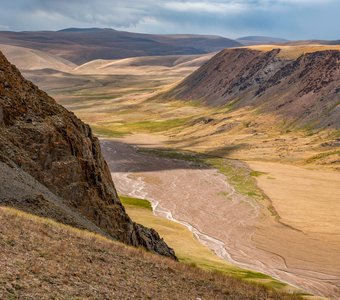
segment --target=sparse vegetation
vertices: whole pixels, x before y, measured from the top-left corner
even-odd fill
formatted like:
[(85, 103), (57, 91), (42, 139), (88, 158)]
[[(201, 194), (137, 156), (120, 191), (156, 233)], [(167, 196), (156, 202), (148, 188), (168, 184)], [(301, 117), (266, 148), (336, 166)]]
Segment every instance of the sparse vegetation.
[(102, 137), (106, 137), (110, 138), (115, 137), (122, 137), (129, 133), (126, 133), (111, 129), (106, 127), (94, 125), (91, 126), (91, 127), (95, 135)]
[(136, 206), (138, 207), (147, 209), (152, 211), (152, 207), (150, 202), (148, 200), (136, 198), (125, 196), (119, 196), (119, 197), (121, 201), (124, 206)]
[(263, 193), (258, 187), (249, 168), (244, 164), (240, 162), (228, 159), (220, 158), (206, 158), (205, 161), (207, 164), (215, 168), (227, 177), (229, 183), (240, 193), (248, 196), (253, 198), (257, 200), (263, 200), (267, 198)]
[(258, 171), (252, 171), (251, 170), (250, 175), (254, 177), (258, 177), (262, 175), (268, 174), (269, 173)]
[(199, 243), (188, 229), (182, 225), (156, 216), (149, 210), (152, 208), (144, 203), (148, 200), (120, 196), (123, 204), (134, 221), (138, 222), (146, 226), (156, 229), (170, 246), (173, 247), (180, 261), (186, 264), (200, 268), (209, 271), (225, 274), (232, 277), (249, 281), (254, 283), (260, 283), (270, 288), (281, 289), (287, 287), (287, 285), (276, 280), (267, 275), (249, 270), (245, 270), (234, 266), (219, 258), (209, 249)]
[(153, 120), (133, 122), (115, 123), (106, 122), (98, 123), (92, 126), (94, 133), (100, 136), (109, 137), (122, 137), (128, 134), (135, 133), (157, 133), (177, 128), (184, 125), (190, 118), (178, 118), (174, 119), (170, 119), (159, 121), (161, 120)]
[(229, 183), (240, 193), (251, 197), (257, 200), (264, 200), (266, 197), (263, 193), (257, 186), (254, 176), (259, 176), (261, 172), (252, 171), (243, 163), (239, 161), (212, 156), (204, 154), (187, 151), (181, 151), (169, 149), (150, 149), (140, 148), (139, 151), (149, 154), (172, 159), (179, 159), (192, 162), (201, 167), (211, 167), (215, 168), (227, 177)]
[[(95, 234), (60, 224), (50, 220), (37, 217), (12, 209), (1, 207), (0, 212), (0, 250), (6, 259), (0, 260), (0, 299), (28, 299), (33, 297), (37, 299), (128, 299), (135, 298), (182, 299), (191, 295), (195, 298), (212, 299), (301, 299), (296, 295), (289, 295), (269, 289), (261, 285), (252, 284), (215, 272), (208, 272), (124, 245)], [(146, 208), (139, 208), (150, 213)]]
[(313, 163), (318, 161), (319, 160), (326, 158), (330, 156), (336, 156), (340, 157), (340, 150), (336, 150), (334, 151), (330, 151), (321, 153), (311, 157), (306, 160), (307, 163)]

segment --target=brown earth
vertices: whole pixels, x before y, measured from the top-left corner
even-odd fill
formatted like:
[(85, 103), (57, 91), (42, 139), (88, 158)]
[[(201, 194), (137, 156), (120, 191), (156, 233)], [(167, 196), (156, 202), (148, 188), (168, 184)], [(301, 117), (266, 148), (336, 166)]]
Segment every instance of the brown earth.
[(59, 105), (45, 93), (23, 78), (18, 70), (0, 53), (0, 160), (2, 167), (1, 177), (3, 182), (8, 179), (6, 174), (14, 180), (8, 180), (8, 184), (0, 186), (0, 203), (22, 208), (28, 207), (32, 213), (32, 207), (39, 207), (39, 214), (54, 217), (59, 220), (92, 230), (96, 227), (110, 237), (134, 246), (141, 246), (158, 253), (167, 256), (174, 257), (174, 253), (158, 235), (155, 231), (134, 223), (129, 218), (119, 200), (106, 163), (102, 156), (98, 140), (93, 135), (89, 126), (81, 122), (75, 115)]
[(220, 106), (227, 105), (234, 110), (244, 107), (252, 107), (262, 113), (272, 113), (280, 116), (284, 121), (286, 127), (294, 128), (306, 126), (316, 128), (340, 128), (339, 90), (340, 74), (340, 50), (326, 50), (303, 54), (295, 59), (290, 59), (280, 56), (281, 51), (279, 48), (268, 51), (260, 51), (243, 48), (238, 49), (228, 49), (221, 52), (171, 90), (160, 97), (166, 100), (172, 99), (183, 100), (199, 100), (210, 106)]

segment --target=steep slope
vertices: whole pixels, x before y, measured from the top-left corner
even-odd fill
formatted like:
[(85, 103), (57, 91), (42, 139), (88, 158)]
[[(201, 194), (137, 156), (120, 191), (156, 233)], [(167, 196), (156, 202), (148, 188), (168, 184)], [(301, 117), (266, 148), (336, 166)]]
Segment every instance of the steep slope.
[(92, 133), (90, 127), (81, 121), (30, 82), (26, 81), (15, 67), (8, 62), (0, 52), (0, 166), (2, 182), (8, 182), (0, 185), (0, 203), (14, 206), (49, 217), (53, 217), (57, 220), (91, 230), (103, 232), (110, 237), (131, 245), (144, 247), (150, 250), (167, 256), (174, 257), (173, 251), (161, 240), (156, 232), (134, 223), (127, 215), (118, 197), (107, 165), (102, 156), (98, 140)]
[(290, 59), (280, 55), (281, 49), (275, 49), (268, 51), (260, 51), (243, 48), (239, 49), (229, 49), (222, 51), (177, 86), (162, 96), (169, 99), (200, 100), (209, 105), (215, 106), (228, 105), (234, 109), (247, 106), (256, 107), (259, 111), (274, 113), (284, 117), (285, 121), (291, 124), (296, 121), (295, 126), (329, 127), (340, 128), (340, 108), (339, 104), (340, 92), (339, 86), (340, 82), (340, 50), (326, 50), (303, 54), (296, 59)]
[(7, 259), (0, 259), (0, 299), (199, 299), (273, 299), (277, 300), (290, 299), (301, 299), (297, 296), (282, 294), (266, 288), (228, 277), (218, 273), (209, 273), (136, 249), (131, 248), (87, 232), (73, 229), (45, 219), (37, 218), (12, 210), (0, 208), (0, 251)]
[(74, 63), (81, 64), (96, 59), (118, 59), (132, 57), (146, 56), (202, 54), (221, 50), (225, 48), (241, 46), (240, 43), (226, 38), (215, 36), (183, 35), (157, 35), (134, 33), (118, 31), (111, 29), (101, 29), (97, 28), (85, 29), (72, 28), (59, 31), (23, 32), (0, 32), (0, 43), (4, 44), (24, 47), (43, 51), (50, 54), (57, 55)]

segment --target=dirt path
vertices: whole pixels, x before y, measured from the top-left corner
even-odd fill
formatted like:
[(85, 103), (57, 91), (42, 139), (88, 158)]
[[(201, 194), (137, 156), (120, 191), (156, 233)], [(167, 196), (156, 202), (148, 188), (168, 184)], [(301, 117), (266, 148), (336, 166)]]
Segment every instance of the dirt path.
[[(277, 247), (272, 251), (266, 247), (260, 248), (258, 241), (254, 241), (254, 236), (267, 231), (264, 227), (268, 226), (276, 228), (275, 234), (281, 234), (289, 230), (287, 237), (293, 230), (273, 222), (268, 216), (265, 209), (253, 200), (236, 192), (227, 182), (225, 176), (214, 169), (198, 167), (189, 162), (149, 156), (138, 152), (135, 147), (117, 140), (102, 140), (101, 143), (103, 152), (111, 170), (113, 179), (120, 194), (147, 199), (151, 201), (155, 214), (181, 223), (188, 227), (201, 242), (214, 250), (217, 255), (238, 266), (262, 272), (289, 283), (319, 295), (335, 296), (340, 294), (335, 276), (321, 275), (321, 270), (310, 270), (288, 265), (284, 256)], [(147, 142), (141, 138), (143, 144), (154, 144), (158, 141)], [(294, 233), (301, 237), (303, 233)]]

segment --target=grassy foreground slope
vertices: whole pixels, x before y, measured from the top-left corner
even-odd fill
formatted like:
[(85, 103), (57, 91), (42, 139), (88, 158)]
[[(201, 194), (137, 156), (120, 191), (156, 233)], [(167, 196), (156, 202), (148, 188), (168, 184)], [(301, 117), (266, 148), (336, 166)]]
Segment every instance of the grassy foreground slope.
[(297, 296), (282, 294), (258, 285), (251, 284), (216, 273), (206, 272), (193, 267), (151, 254), (139, 249), (131, 248), (98, 235), (63, 225), (47, 219), (38, 218), (16, 210), (0, 207), (0, 250), (4, 259), (0, 259), (0, 299), (153, 299), (195, 299), (199, 298), (208, 299), (299, 299)]

